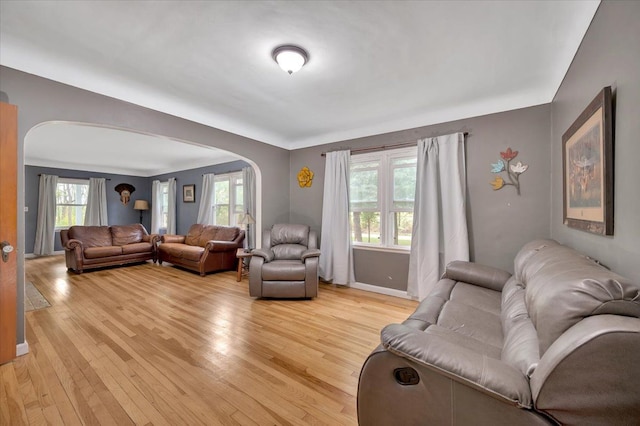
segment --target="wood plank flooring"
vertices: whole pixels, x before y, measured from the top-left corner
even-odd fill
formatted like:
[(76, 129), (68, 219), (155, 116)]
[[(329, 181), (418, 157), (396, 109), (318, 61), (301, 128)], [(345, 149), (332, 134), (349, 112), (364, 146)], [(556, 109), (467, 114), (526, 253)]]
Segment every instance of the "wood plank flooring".
[(236, 283), (234, 270), (204, 277), (166, 265), (147, 264), (94, 271), (78, 275), (67, 273), (62, 255), (26, 260), (27, 277), (51, 303), (52, 307), (26, 313), (27, 337), (30, 353), (0, 367), (0, 425), (40, 424), (171, 425), (240, 425), (357, 424), (356, 397), (359, 370), (367, 356), (379, 343), (379, 332), (386, 324), (404, 320), (416, 307), (416, 302), (321, 283), (319, 297), (313, 300), (259, 300), (249, 297), (247, 279)]

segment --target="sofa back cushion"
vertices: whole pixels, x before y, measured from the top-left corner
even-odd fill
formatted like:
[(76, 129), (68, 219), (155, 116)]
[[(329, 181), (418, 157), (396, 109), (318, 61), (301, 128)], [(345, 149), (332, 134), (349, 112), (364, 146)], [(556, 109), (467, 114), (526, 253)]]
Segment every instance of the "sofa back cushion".
[(282, 244), (296, 244), (304, 246), (306, 249), (308, 246), (309, 231), (310, 229), (308, 225), (285, 224), (274, 224), (271, 230), (271, 246), (273, 247)]
[(230, 227), (210, 225), (194, 224), (190, 228), (185, 240), (185, 244), (195, 246), (205, 247), (208, 241), (212, 240), (217, 241), (233, 241), (238, 235), (240, 231), (238, 227)]
[(69, 239), (75, 239), (81, 241), (85, 248), (92, 247), (96, 247), (113, 246), (110, 228), (107, 226), (71, 226), (68, 231), (68, 235)]
[(511, 277), (505, 285), (502, 292), (501, 319), (504, 339), (501, 359), (519, 370), (528, 377), (532, 374), (540, 360), (539, 343), (537, 333), (526, 309), (524, 285), (514, 277)]
[(111, 226), (111, 231), (113, 243), (114, 246), (122, 246), (128, 244), (138, 243), (141, 242), (144, 235), (147, 235), (146, 229), (140, 224), (133, 224), (129, 225), (115, 225)]
[(215, 226), (215, 236), (214, 240), (219, 241), (230, 241), (228, 242), (234, 241), (238, 236), (240, 231), (241, 230), (237, 227)]
[(640, 286), (634, 284), (629, 280), (606, 269), (587, 257), (568, 247), (555, 244), (549, 244), (538, 249), (524, 261), (515, 265), (517, 269), (515, 275), (521, 277), (526, 289), (525, 301), (527, 311), (537, 331), (541, 356), (554, 341), (568, 329), (586, 317), (603, 314), (613, 314), (640, 317)]
[(270, 243), (276, 260), (300, 260), (303, 252), (308, 249), (310, 228), (306, 225), (290, 224), (274, 224), (270, 233)]

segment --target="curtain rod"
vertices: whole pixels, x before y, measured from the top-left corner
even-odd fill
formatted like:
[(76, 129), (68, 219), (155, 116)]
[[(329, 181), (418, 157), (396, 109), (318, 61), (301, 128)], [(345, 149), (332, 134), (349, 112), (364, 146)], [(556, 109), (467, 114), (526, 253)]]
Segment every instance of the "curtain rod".
[[(361, 153), (382, 151), (384, 150), (400, 148), (416, 146), (417, 142), (417, 138), (416, 141), (410, 142), (404, 142), (388, 145), (384, 145), (373, 147), (355, 149), (349, 150), (353, 153)], [(465, 137), (469, 135), (469, 132), (463, 132), (463, 136)], [(326, 156), (327, 152), (321, 152), (321, 156)], [(444, 135), (439, 135), (437, 136), (427, 136), (430, 137), (438, 137)], [(341, 149), (337, 149), (333, 151), (343, 150)], [(332, 152), (332, 151), (328, 151), (328, 152)]]
[[(238, 170), (230, 171), (227, 172), (221, 173), (212, 173), (217, 176), (217, 175), (221, 175), (235, 173), (242, 172), (242, 169)], [(203, 173), (202, 176), (204, 176), (206, 174), (212, 174), (210, 173)]]
[[(61, 176), (57, 176), (58, 178), (69, 179), (74, 179), (87, 180), (88, 178), (83, 177), (79, 177)], [(108, 178), (105, 178), (105, 180), (109, 181), (112, 179)], [(40, 177), (43, 174), (40, 174), (36, 175)]]

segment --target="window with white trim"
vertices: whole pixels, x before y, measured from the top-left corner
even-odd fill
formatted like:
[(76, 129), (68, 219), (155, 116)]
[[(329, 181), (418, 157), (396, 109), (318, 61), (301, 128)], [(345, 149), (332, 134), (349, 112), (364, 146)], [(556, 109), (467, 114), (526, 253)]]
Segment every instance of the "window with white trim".
[(168, 198), (169, 182), (168, 181), (164, 182), (160, 182), (159, 184), (160, 198), (159, 202), (160, 206), (160, 224), (159, 228), (166, 232), (168, 225), (168, 219), (169, 207)]
[(58, 178), (56, 189), (56, 205), (55, 230), (67, 229), (72, 226), (77, 225), (83, 225), (87, 203), (89, 184), (89, 180), (83, 179)]
[(237, 226), (239, 219), (239, 215), (244, 214), (243, 195), (243, 184), (242, 171), (224, 174), (215, 175), (214, 179), (215, 185), (215, 206), (214, 204), (215, 214), (214, 216), (216, 225), (233, 226)]
[(352, 241), (354, 245), (406, 249), (410, 249), (413, 220), (417, 156), (417, 148), (410, 148), (352, 155), (350, 170), (350, 216), (352, 232)]

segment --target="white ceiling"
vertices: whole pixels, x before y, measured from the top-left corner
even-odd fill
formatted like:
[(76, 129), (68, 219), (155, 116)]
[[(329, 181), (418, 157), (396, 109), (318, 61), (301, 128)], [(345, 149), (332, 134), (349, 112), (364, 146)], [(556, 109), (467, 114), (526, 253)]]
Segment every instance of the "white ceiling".
[(39, 125), (30, 130), (26, 137), (25, 150), (25, 164), (34, 166), (53, 167), (67, 169), (92, 171), (148, 177), (178, 171), (238, 160), (237, 156), (222, 150), (205, 147), (154, 135), (81, 123), (57, 122), (47, 122)]
[[(599, 1), (324, 1), (11, 1), (0, 1), (0, 64), (181, 117), (281, 147), (292, 149), (426, 125), (551, 102), (598, 6)], [(309, 51), (310, 61), (301, 71), (289, 77), (270, 57), (275, 46), (293, 43)]]

